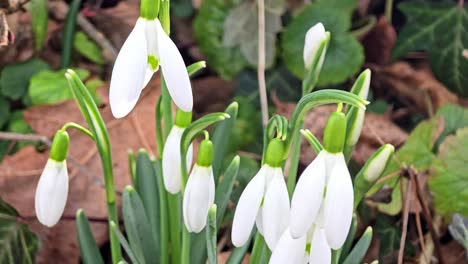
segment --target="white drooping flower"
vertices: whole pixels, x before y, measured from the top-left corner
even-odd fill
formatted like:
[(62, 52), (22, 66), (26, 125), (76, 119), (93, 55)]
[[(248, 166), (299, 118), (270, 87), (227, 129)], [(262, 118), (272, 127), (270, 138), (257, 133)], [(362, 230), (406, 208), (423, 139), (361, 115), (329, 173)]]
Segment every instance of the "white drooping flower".
[(209, 208), (213, 205), (215, 193), (215, 185), (212, 167), (210, 166), (206, 167), (195, 164), (187, 183), (183, 199), (183, 217), (185, 225), (188, 231), (198, 233), (203, 230), (206, 225)]
[(273, 249), (281, 235), (288, 225), (289, 215), (289, 198), (281, 167), (275, 167), (265, 164), (253, 178), (246, 187), (241, 195), (235, 212), (232, 229), (232, 241), (235, 246), (239, 247), (245, 244), (249, 238), (255, 222), (259, 232), (264, 236), (266, 243), (270, 249)]
[(69, 182), (66, 160), (60, 161), (56, 161), (49, 158), (41, 175), (36, 189), (35, 198), (35, 207), (36, 215), (40, 223), (46, 226), (51, 227), (55, 225), (60, 219), (63, 213), (67, 201)]
[[(310, 28), (307, 32), (305, 36), (305, 41), (304, 46), (303, 57), (306, 69), (310, 69), (312, 65), (314, 59), (317, 55), (318, 50), (323, 41), (327, 39), (328, 35), (322, 23), (318, 23)], [(319, 63), (319, 69), (323, 63), (325, 56), (325, 51), (320, 54)]]
[(331, 249), (327, 242), (324, 229), (314, 225), (308, 230), (307, 234), (294, 239), (288, 229), (284, 232), (272, 253), (269, 263), (271, 264), (294, 263), (308, 263), (313, 264), (317, 263), (324, 264), (331, 264)]
[(110, 83), (110, 94), (109, 94), (111, 110), (113, 114), (117, 119), (125, 116), (134, 108), (142, 91), (146, 86), (154, 73), (161, 66), (163, 76), (169, 92), (175, 104), (181, 109), (186, 112), (190, 112), (193, 107), (193, 100), (191, 86), (188, 74), (182, 57), (175, 44), (165, 32), (162, 27), (159, 19), (149, 20), (140, 17), (137, 21), (135, 26), (122, 47), (115, 62)]
[[(162, 157), (162, 161), (163, 179), (164, 185), (167, 191), (173, 194), (177, 194), (181, 189), (182, 174), (181, 169), (181, 155), (180, 150), (181, 138), (185, 128), (179, 127), (176, 123), (172, 128), (168, 136), (164, 146)], [(192, 163), (193, 148), (190, 144), (187, 154), (186, 162), (188, 170), (188, 172)]]

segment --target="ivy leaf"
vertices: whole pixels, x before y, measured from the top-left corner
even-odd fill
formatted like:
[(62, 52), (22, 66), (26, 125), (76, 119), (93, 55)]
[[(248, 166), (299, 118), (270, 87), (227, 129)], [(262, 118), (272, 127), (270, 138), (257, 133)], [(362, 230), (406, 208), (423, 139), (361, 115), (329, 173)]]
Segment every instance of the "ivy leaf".
[(309, 4), (286, 28), (282, 38), (282, 56), (285, 63), (289, 70), (299, 78), (303, 78), (305, 71), (303, 57), (303, 52), (305, 35), (309, 28), (319, 22), (323, 23), (326, 30), (331, 32), (331, 38), (321, 73), (319, 77), (318, 84), (320, 86), (339, 84), (359, 71), (364, 61), (363, 49), (361, 45), (348, 31), (351, 25), (351, 15), (348, 9), (343, 9), (337, 8), (325, 3)]
[(460, 106), (456, 105), (447, 104), (439, 108), (436, 115), (441, 115), (444, 119), (444, 130), (438, 140), (438, 145), (450, 134), (455, 133), (458, 129), (463, 127), (468, 126), (468, 109), (464, 108)]
[(319, 3), (323, 3), (327, 5), (328, 6), (341, 9), (342, 10), (350, 13), (354, 10), (357, 5), (358, 0), (318, 0), (315, 2)]
[(224, 22), (230, 11), (238, 2), (235, 0), (204, 0), (199, 10), (198, 14), (193, 23), (194, 34), (201, 50), (206, 57), (209, 65), (224, 79), (230, 79), (247, 66), (247, 62), (241, 52), (239, 48), (227, 47), (223, 44), (224, 26)]
[[(65, 69), (59, 71), (45, 70), (38, 73), (33, 76), (30, 83), (29, 90), (29, 95), (33, 104), (35, 105), (40, 104), (48, 104), (57, 103), (69, 99), (73, 98), (72, 92), (68, 86), (68, 83), (65, 77)], [(74, 69), (74, 70), (80, 78), (82, 80), (86, 79), (89, 75), (89, 71), (82, 69)]]
[(100, 65), (104, 64), (105, 62), (102, 55), (101, 49), (91, 40), (87, 37), (85, 33), (84, 33), (80, 31), (75, 34), (74, 41), (74, 46), (75, 50), (88, 59), (93, 62)]
[(4, 97), (0, 96), (0, 129), (6, 124), (9, 119), (10, 113), (10, 105), (9, 103)]
[[(224, 26), (223, 45), (227, 47), (239, 47), (242, 53), (242, 54), (249, 64), (254, 66), (258, 65), (258, 16), (256, 4), (248, 1), (246, 1), (231, 10), (228, 15), (225, 21)], [(271, 9), (266, 9), (265, 14), (265, 65), (267, 69), (272, 66), (274, 62), (276, 51), (276, 35), (282, 28), (281, 20), (282, 8), (283, 5), (270, 1)]]
[(438, 213), (444, 215), (450, 215), (454, 213), (459, 213), (464, 215), (468, 215), (468, 205), (466, 202), (468, 199), (468, 190), (466, 187), (468, 184), (468, 165), (466, 155), (466, 150), (468, 147), (468, 128), (457, 129), (456, 135), (448, 136), (445, 141), (441, 144), (437, 157), (434, 161), (432, 167), (432, 172), (429, 179), (429, 187), (434, 199), (435, 208)]
[(49, 69), (49, 65), (45, 62), (39, 59), (32, 59), (27, 61), (8, 65), (3, 69), (0, 80), (2, 92), (4, 95), (14, 100), (16, 100), (24, 96), (27, 91), (30, 80), (33, 75), (38, 72), (45, 69)]
[(39, 245), (37, 236), (32, 232), (31, 232), (27, 226), (19, 221), (17, 211), (12, 207), (6, 203), (0, 198), (0, 227), (1, 225), (0, 234), (0, 263), (34, 263), (34, 259)]
[(463, 52), (468, 46), (468, 8), (460, 6), (452, 2), (443, 2), (439, 3), (423, 1), (412, 1), (399, 4), (399, 9), (407, 16), (407, 22), (398, 36), (397, 42), (393, 50), (393, 57), (399, 57), (410, 51), (419, 50), (423, 50), (428, 51), (431, 67), (437, 78), (443, 82), (449, 89), (464, 96), (468, 96), (468, 59), (463, 56)]

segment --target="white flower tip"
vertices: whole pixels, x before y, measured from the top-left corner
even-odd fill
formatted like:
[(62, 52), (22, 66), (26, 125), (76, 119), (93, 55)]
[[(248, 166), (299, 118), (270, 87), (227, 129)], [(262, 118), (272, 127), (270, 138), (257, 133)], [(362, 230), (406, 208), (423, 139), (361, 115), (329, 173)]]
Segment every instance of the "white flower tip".
[(304, 52), (303, 54), (304, 58), (304, 62), (306, 66), (306, 68), (309, 68), (320, 44), (324, 39), (326, 39), (329, 33), (326, 32), (324, 27), (322, 23), (317, 23), (317, 24), (310, 28), (307, 32), (305, 36)]
[(375, 156), (373, 156), (371, 160), (368, 161), (368, 165), (364, 172), (364, 178), (369, 182), (373, 182), (377, 180), (383, 172), (389, 160), (393, 154), (394, 152), (394, 146), (390, 144), (386, 144), (380, 148), (377, 152)]

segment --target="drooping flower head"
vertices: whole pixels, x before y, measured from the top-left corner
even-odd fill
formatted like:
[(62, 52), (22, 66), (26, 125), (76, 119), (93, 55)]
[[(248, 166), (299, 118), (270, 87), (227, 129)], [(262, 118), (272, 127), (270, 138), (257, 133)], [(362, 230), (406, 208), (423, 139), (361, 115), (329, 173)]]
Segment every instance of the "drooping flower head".
[(50, 156), (41, 175), (36, 189), (35, 198), (35, 207), (36, 215), (40, 223), (51, 228), (58, 222), (62, 215), (67, 201), (69, 181), (66, 160), (69, 144), (69, 137), (66, 131), (59, 130), (56, 134), (51, 149)]
[[(181, 189), (182, 174), (181, 167), (181, 156), (180, 147), (182, 135), (186, 128), (191, 123), (192, 113), (190, 112), (184, 112), (178, 109), (176, 117), (175, 123), (170, 132), (165, 143), (162, 155), (162, 165), (164, 185), (167, 191), (173, 194), (177, 194)], [(192, 162), (193, 148), (190, 144), (187, 154), (186, 164), (189, 172)]]
[(213, 144), (209, 139), (205, 139), (200, 143), (197, 160), (188, 179), (183, 198), (183, 215), (184, 223), (188, 231), (198, 233), (206, 226), (209, 208), (214, 204), (215, 189), (215, 185), (212, 166), (211, 165), (213, 158)]
[(192, 111), (193, 105), (193, 100), (191, 86), (188, 74), (182, 57), (175, 44), (166, 33), (162, 27), (158, 18), (154, 17), (149, 18), (139, 17), (135, 26), (126, 40), (119, 53), (113, 68), (110, 86), (110, 104), (112, 113), (117, 119), (126, 116), (134, 107), (142, 91), (146, 86), (155, 72), (161, 67), (163, 76), (169, 92), (175, 104), (181, 109), (186, 112)]
[(289, 219), (289, 198), (281, 166), (283, 160), (284, 146), (284, 142), (278, 139), (273, 139), (268, 145), (266, 154), (265, 163), (248, 184), (241, 195), (235, 212), (232, 229), (232, 241), (235, 246), (239, 247), (245, 244), (249, 238), (255, 222), (259, 232), (264, 236), (266, 243), (272, 251), (281, 235), (288, 225)]
[(346, 119), (343, 113), (339, 112), (331, 113), (324, 132), (324, 148), (302, 174), (297, 184), (291, 201), (290, 230), (292, 238), (298, 238), (307, 234), (307, 233), (315, 223), (317, 229), (323, 229), (329, 247), (333, 249), (339, 249), (343, 244), (347, 236), (352, 219), (353, 207), (353, 187), (351, 179), (344, 156), (342, 152), (345, 138), (346, 124)]

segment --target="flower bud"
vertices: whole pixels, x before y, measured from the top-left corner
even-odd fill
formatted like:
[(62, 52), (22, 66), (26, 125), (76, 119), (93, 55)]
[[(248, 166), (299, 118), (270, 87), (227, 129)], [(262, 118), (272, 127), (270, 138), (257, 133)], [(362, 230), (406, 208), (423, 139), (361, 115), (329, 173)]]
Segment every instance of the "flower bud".
[(325, 58), (326, 51), (329, 43), (330, 37), (330, 33), (326, 32), (322, 24), (318, 23), (307, 31), (305, 38), (305, 42), (303, 55), (305, 67), (305, 74), (302, 87), (303, 93), (304, 95), (312, 91), (316, 84), (318, 80)]
[(363, 167), (360, 171), (356, 176), (354, 180), (354, 198), (355, 196), (354, 204), (355, 209), (361, 200), (372, 187), (377, 180), (381, 177), (394, 152), (394, 147), (390, 144), (385, 144), (378, 149), (367, 161)]

